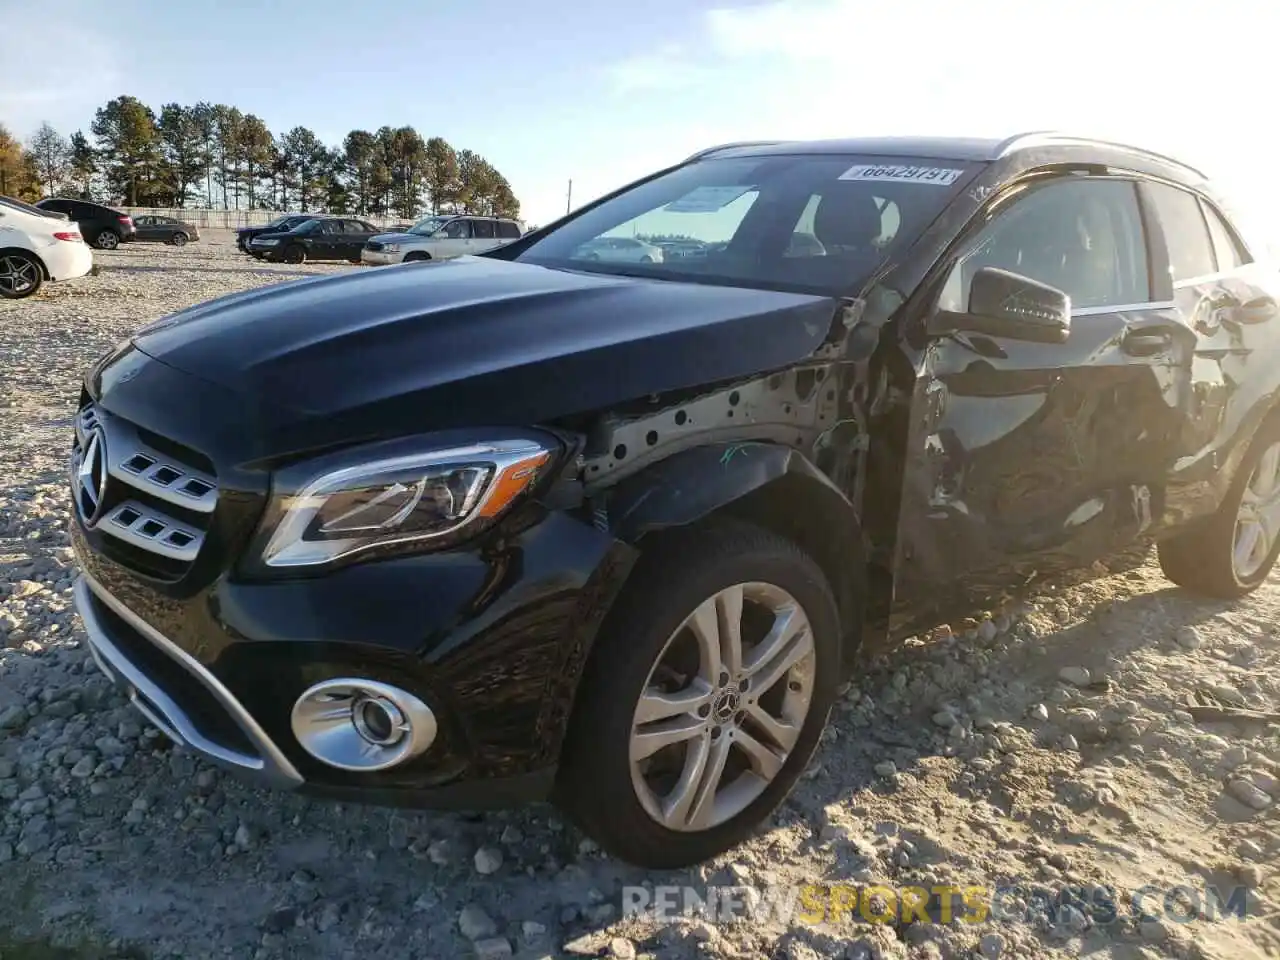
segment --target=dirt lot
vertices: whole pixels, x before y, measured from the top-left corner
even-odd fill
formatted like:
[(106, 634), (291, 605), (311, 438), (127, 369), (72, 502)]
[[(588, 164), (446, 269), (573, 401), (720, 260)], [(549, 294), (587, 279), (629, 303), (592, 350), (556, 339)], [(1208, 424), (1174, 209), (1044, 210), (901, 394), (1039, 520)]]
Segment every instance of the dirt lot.
[[(96, 256), (101, 275), (49, 286), (32, 301), (0, 304), (0, 898), (0, 957), (53, 956), (27, 940), (76, 948), (66, 956), (403, 958), (592, 956), (854, 958), (1210, 957), (1237, 960), (1280, 954), (1277, 876), (1280, 733), (1280, 590), (1272, 583), (1246, 602), (1200, 603), (1174, 590), (1152, 565), (1049, 596), (911, 645), (889, 665), (875, 665), (844, 694), (824, 745), (796, 793), (751, 843), (698, 870), (650, 876), (604, 857), (548, 808), (474, 817), (339, 806), (255, 791), (175, 749), (143, 726), (87, 659), (69, 600), (74, 571), (66, 536), (65, 460), (82, 366), (146, 321), (224, 293), (357, 266), (260, 266), (239, 255), (223, 233), (182, 249), (140, 244)], [(668, 922), (621, 916), (624, 885), (838, 884), (1022, 886), (1001, 901), (998, 921), (874, 925), (857, 916), (822, 923), (688, 919)], [(1249, 886), (1248, 917), (1187, 921), (1179, 902), (1207, 886)], [(1036, 892), (1106, 884), (1121, 896), (1118, 919), (1081, 909), (1036, 910)], [(1214, 720), (1186, 708), (1191, 697), (1273, 716)], [(1150, 919), (1135, 918), (1128, 895), (1146, 885)]]

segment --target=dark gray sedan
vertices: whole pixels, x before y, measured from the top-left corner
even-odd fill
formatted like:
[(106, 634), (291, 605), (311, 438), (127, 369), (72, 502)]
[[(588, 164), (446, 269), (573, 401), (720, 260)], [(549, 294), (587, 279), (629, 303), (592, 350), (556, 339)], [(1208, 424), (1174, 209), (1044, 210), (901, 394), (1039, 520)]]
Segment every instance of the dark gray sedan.
[(160, 241), (180, 246), (200, 238), (196, 224), (162, 216), (143, 215), (133, 218), (136, 229), (136, 241)]

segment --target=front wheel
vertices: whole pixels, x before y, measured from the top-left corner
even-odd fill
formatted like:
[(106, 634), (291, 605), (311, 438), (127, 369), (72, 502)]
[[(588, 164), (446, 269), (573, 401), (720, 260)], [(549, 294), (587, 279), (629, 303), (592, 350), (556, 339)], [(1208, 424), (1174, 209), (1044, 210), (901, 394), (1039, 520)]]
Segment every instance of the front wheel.
[(39, 262), (33, 257), (24, 253), (14, 252), (0, 255), (0, 297), (7, 299), (20, 299), (31, 296), (40, 289), (43, 279), (43, 272)]
[(575, 711), (562, 756), (556, 800), (604, 850), (646, 869), (674, 869), (707, 860), (744, 840), (784, 799), (814, 753), (834, 699), (839, 658), (839, 618), (831, 590), (819, 566), (794, 543), (754, 526), (734, 522), (709, 526), (693, 536), (681, 535), (644, 555), (606, 622), (581, 681)]
[(301, 246), (296, 244), (290, 246), (285, 250), (283, 258), (287, 264), (301, 264), (305, 262), (307, 258), (306, 250)]
[(1218, 598), (1232, 599), (1247, 595), (1264, 582), (1272, 570), (1280, 553), (1280, 417), (1272, 416), (1259, 430), (1218, 512), (1202, 526), (1194, 528), (1159, 544), (1158, 553), (1162, 570), (1169, 579), (1188, 590)]

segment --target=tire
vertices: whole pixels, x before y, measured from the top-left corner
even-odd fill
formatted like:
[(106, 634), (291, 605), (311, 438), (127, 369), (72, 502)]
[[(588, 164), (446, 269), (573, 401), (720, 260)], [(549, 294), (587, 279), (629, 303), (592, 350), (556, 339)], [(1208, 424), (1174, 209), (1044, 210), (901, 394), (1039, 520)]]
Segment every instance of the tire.
[[(1157, 548), (1160, 564), (1166, 577), (1185, 589), (1215, 598), (1234, 599), (1252, 592), (1268, 578), (1280, 552), (1280, 470), (1280, 417), (1271, 416), (1259, 428), (1217, 513), (1205, 523), (1160, 543)], [(1260, 532), (1264, 540), (1238, 556), (1247, 529)], [(1276, 519), (1268, 522), (1273, 532), (1266, 534), (1266, 526), (1248, 522), (1247, 518), (1267, 514), (1267, 507)]]
[[(642, 556), (607, 619), (584, 672), (562, 755), (556, 793), (557, 804), (602, 848), (622, 860), (650, 869), (673, 869), (698, 863), (729, 849), (750, 835), (787, 795), (815, 752), (835, 697), (839, 657), (839, 619), (833, 594), (819, 566), (794, 543), (754, 526), (733, 521), (679, 533)], [(765, 686), (737, 686), (732, 668), (708, 667), (703, 646), (686, 626), (697, 610), (714, 625), (722, 613), (717, 597), (732, 597), (740, 589), (748, 615), (742, 624), (749, 636), (764, 636), (770, 607), (793, 605), (807, 618), (809, 630), (794, 634), (777, 650), (784, 665), (789, 651), (804, 650), (803, 656), (771, 681), (764, 680), (771, 658), (753, 675), (754, 645), (742, 655), (744, 676)], [(634, 769), (631, 759), (636, 712), (643, 702), (661, 703), (645, 693), (654, 679), (663, 679), (666, 694), (692, 691), (700, 697), (697, 705), (656, 722), (698, 731), (686, 744), (661, 748)], [(791, 733), (769, 743), (768, 762), (752, 780), (726, 778), (682, 792), (693, 801), (682, 806), (672, 802), (682, 782), (705, 780), (683, 768), (694, 748), (704, 757), (728, 756), (738, 770), (761, 744), (765, 728), (750, 718), (766, 708), (774, 718), (785, 708)], [(668, 772), (673, 789), (663, 798), (683, 813), (659, 823), (661, 801), (654, 787), (655, 766), (673, 760), (683, 773)], [(719, 810), (715, 809), (726, 781), (730, 786)]]
[(180, 247), (184, 246), (188, 242), (188, 238), (185, 232), (177, 232), (172, 236), (171, 241), (173, 245)]
[(33, 256), (19, 251), (0, 253), (0, 298), (9, 299), (23, 299), (36, 293), (43, 284), (44, 272), (41, 262)]
[(429, 254), (422, 252), (415, 252), (406, 255), (402, 262), (423, 262), (431, 260), (431, 258)]
[(286, 263), (293, 264), (304, 264), (307, 258), (306, 250), (300, 245), (294, 244), (285, 249), (283, 259)]
[(655, 262), (653, 258), (649, 255), (641, 256), (640, 263), (651, 264)]
[(117, 233), (110, 229), (102, 229), (95, 238), (95, 246), (103, 250), (113, 250), (118, 248), (121, 242), (121, 238)]

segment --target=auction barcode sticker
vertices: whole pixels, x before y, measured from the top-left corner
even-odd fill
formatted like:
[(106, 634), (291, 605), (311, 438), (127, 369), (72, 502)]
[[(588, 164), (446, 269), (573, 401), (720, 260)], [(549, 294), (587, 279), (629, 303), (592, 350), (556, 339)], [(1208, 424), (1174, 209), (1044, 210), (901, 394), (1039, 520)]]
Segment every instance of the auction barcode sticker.
[(936, 184), (946, 186), (953, 184), (961, 175), (963, 171), (958, 169), (935, 167), (904, 165), (863, 164), (853, 166), (837, 179), (849, 181), (882, 181)]

